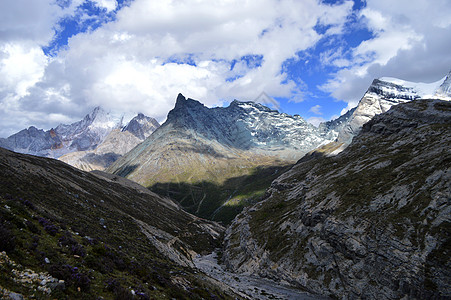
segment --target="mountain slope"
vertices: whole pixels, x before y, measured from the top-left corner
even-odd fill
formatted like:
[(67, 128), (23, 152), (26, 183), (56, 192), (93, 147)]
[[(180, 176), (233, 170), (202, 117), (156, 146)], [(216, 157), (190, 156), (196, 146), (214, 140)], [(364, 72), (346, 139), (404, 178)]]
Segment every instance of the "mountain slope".
[(159, 123), (154, 119), (146, 116), (142, 114), (138, 114), (125, 126), (121, 129), (113, 129), (94, 150), (76, 151), (59, 157), (59, 160), (63, 161), (82, 170), (88, 171), (97, 170), (104, 170), (120, 157), (128, 152), (149, 136), (159, 127)]
[[(183, 211), (171, 200), (162, 198), (135, 183), (113, 175), (99, 172), (92, 174), (81, 171), (56, 160), (15, 153), (0, 148), (0, 235), (2, 239), (0, 251), (5, 251), (0, 260), (0, 294), (6, 293), (4, 289), (27, 295), (34, 293), (40, 297), (50, 297), (46, 293), (50, 291), (52, 298), (64, 298), (95, 299), (99, 297), (129, 299), (133, 293), (142, 293), (142, 299), (157, 298), (198, 299), (208, 297), (228, 297), (229, 292), (221, 290), (216, 283), (193, 270), (192, 258), (198, 253), (210, 252), (218, 246), (218, 240), (223, 228), (217, 224), (200, 219)], [(41, 279), (37, 282), (27, 277), (34, 272), (41, 274)], [(33, 270), (25, 274), (26, 268)], [(42, 278), (48, 278), (42, 284)]]
[[(253, 201), (261, 196), (264, 190), (285, 166), (294, 162), (304, 154), (321, 144), (329, 141), (324, 133), (298, 116), (289, 116), (252, 102), (232, 102), (229, 107), (207, 108), (196, 100), (188, 99), (179, 94), (174, 109), (168, 113), (167, 121), (142, 143), (114, 163), (107, 171), (125, 177), (151, 188), (163, 195), (168, 195), (177, 200), (191, 212), (207, 218), (215, 216), (220, 220), (227, 221), (248, 202)], [(249, 183), (249, 176), (260, 177), (264, 175), (264, 179), (254, 186)], [(220, 215), (226, 211), (228, 216), (225, 220)]]
[(431, 298), (450, 297), (451, 264), (449, 260), (450, 238), (451, 153), (449, 147), (451, 143), (451, 102), (434, 100), (418, 100), (396, 106), (365, 124), (361, 132), (343, 152), (333, 157), (324, 157), (318, 152), (302, 158), (294, 167), (273, 182), (263, 201), (242, 212), (229, 227), (226, 234), (226, 245), (223, 256), (225, 262), (232, 270), (249, 274), (258, 274), (285, 281), (297, 286), (302, 286), (313, 292), (339, 298), (391, 299), (404, 297), (415, 298)]

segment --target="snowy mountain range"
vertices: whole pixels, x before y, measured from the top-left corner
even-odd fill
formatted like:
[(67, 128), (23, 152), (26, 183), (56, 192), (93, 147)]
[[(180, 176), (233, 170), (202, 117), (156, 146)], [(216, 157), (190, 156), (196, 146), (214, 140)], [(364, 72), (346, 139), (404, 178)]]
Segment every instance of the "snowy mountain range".
[[(421, 98), (434, 98), (451, 99), (450, 88), (450, 74), (443, 79), (430, 84), (414, 83), (392, 78), (375, 79), (357, 106), (339, 118), (322, 124), (318, 127), (313, 126), (297, 115), (293, 116), (276, 111), (257, 103), (233, 101), (228, 107), (207, 108), (199, 102), (179, 94), (174, 109), (169, 112), (166, 122), (142, 144), (119, 160), (110, 170), (116, 173), (125, 175), (143, 184), (149, 184), (157, 180), (161, 182), (170, 181), (184, 173), (190, 181), (204, 179), (203, 175), (187, 176), (187, 168), (198, 154), (203, 157), (196, 163), (197, 169), (211, 165), (209, 158), (226, 158), (229, 162), (241, 155), (258, 157), (262, 156), (293, 163), (311, 150), (334, 141), (346, 145), (359, 132), (362, 125), (378, 114), (388, 111), (394, 105)], [(135, 170), (129, 172), (132, 165), (140, 166)], [(167, 146), (172, 146), (171, 151), (167, 151)], [(243, 165), (249, 165), (249, 159)], [(162, 160), (162, 154), (166, 159)]]
[[(357, 107), (349, 111), (338, 119), (323, 123), (316, 127), (306, 122), (302, 117), (283, 114), (257, 103), (234, 101), (228, 107), (208, 108), (196, 101), (179, 95), (174, 108), (168, 115), (166, 126), (159, 131), (157, 135), (146, 143), (147, 146), (160, 137), (167, 139), (170, 135), (166, 136), (167, 128), (183, 131), (192, 137), (186, 143), (191, 144), (195, 141), (205, 140), (205, 145), (223, 147), (218, 153), (225, 152), (224, 157), (233, 157), (237, 152), (244, 151), (249, 155), (271, 156), (289, 162), (294, 162), (310, 151), (320, 146), (335, 141), (342, 147), (335, 152), (342, 150), (359, 131), (362, 126), (376, 115), (387, 111), (394, 105), (421, 98), (432, 98), (451, 99), (451, 73), (443, 79), (433, 83), (415, 83), (393, 78), (386, 77), (375, 79), (359, 103)], [(32, 127), (23, 130), (5, 139), (0, 137), (0, 146), (17, 152), (61, 159), (66, 162), (85, 170), (104, 169), (121, 156), (128, 152), (151, 135), (160, 126), (155, 119), (139, 114), (124, 125), (123, 115), (108, 112), (98, 107), (79, 121), (68, 125), (62, 124), (47, 131)], [(158, 143), (160, 148), (167, 143)], [(169, 163), (168, 168), (174, 167)]]
[[(68, 154), (79, 153), (88, 154), (90, 150), (104, 154), (111, 153), (110, 157), (119, 156), (127, 152), (151, 134), (159, 125), (155, 119), (139, 114), (124, 126), (123, 121), (123, 115), (115, 114), (107, 111), (97, 106), (92, 112), (88, 114), (80, 121), (68, 125), (61, 124), (55, 128), (45, 131), (32, 126), (6, 138), (0, 138), (0, 147), (2, 147), (16, 152), (54, 158), (59, 158)], [(73, 158), (71, 161), (74, 165), (79, 166)], [(112, 145), (111, 140), (114, 140), (116, 145)], [(79, 158), (84, 156), (79, 154)]]

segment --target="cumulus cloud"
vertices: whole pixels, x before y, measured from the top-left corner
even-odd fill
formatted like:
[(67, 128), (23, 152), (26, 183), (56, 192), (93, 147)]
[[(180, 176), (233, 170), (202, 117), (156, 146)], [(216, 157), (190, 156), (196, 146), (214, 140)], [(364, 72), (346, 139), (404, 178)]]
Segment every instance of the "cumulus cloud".
[[(368, 0), (367, 5), (360, 13), (362, 25), (366, 26), (373, 34), (373, 38), (362, 42), (352, 50), (351, 59), (342, 60), (350, 65), (343, 64), (329, 81), (322, 85), (322, 89), (329, 92), (337, 99), (348, 102), (348, 109), (356, 105), (373, 79), (384, 76), (394, 77), (417, 82), (434, 82), (446, 75), (451, 70), (451, 56), (449, 52), (451, 44), (451, 2), (444, 0), (438, 0), (433, 3), (425, 0), (410, 1), (406, 0), (395, 1), (381, 0)], [(341, 63), (339, 56), (325, 56), (325, 58), (337, 59)]]
[[(41, 49), (55, 41), (54, 36), (62, 32), (58, 22), (75, 14), (86, 13), (78, 8), (85, 0), (60, 1), (48, 0), (9, 0), (0, 2), (0, 136), (6, 136), (30, 125), (34, 125), (45, 129), (79, 119), (97, 105), (127, 113), (143, 112), (162, 121), (173, 106), (178, 93), (197, 99), (210, 106), (219, 105), (234, 99), (253, 100), (264, 92), (274, 98), (284, 97), (295, 103), (302, 100), (307, 88), (302, 79), (303, 74), (291, 77), (282, 66), (289, 59), (300, 60), (299, 53), (315, 47), (324, 37), (341, 35), (346, 32), (353, 5), (353, 1), (342, 1), (335, 5), (328, 5), (316, 0), (297, 1), (293, 0), (238, 0), (158, 1), (136, 0), (123, 5), (114, 0), (91, 0), (108, 18), (97, 25), (73, 36), (49, 58)], [(373, 37), (351, 49), (338, 48), (323, 54), (320, 59), (324, 65), (332, 66), (335, 70), (328, 82), (320, 87), (338, 99), (346, 101), (354, 106), (374, 77), (389, 76), (411, 80), (436, 81), (438, 73), (446, 74), (451, 65), (449, 51), (451, 43), (450, 1), (438, 0), (432, 5), (424, 0), (408, 1), (368, 0), (365, 8), (357, 13), (361, 24), (373, 33)], [(77, 19), (83, 20), (95, 17), (87, 14)], [(317, 27), (326, 28), (318, 32)]]
[[(9, 94), (14, 95), (9, 102), (9, 108), (3, 110), (2, 114), (22, 113), (28, 116), (28, 122), (47, 128), (58, 125), (54, 121), (75, 120), (97, 105), (116, 110), (142, 112), (162, 120), (173, 106), (177, 93), (181, 92), (189, 97), (196, 98), (208, 105), (218, 105), (234, 99), (253, 100), (263, 92), (274, 97), (301, 98), (303, 88), (288, 78), (281, 68), (284, 61), (297, 56), (298, 52), (313, 46), (323, 36), (314, 29), (316, 25), (321, 24), (330, 28), (323, 35), (340, 33), (352, 7), (352, 2), (348, 0), (333, 6), (320, 3), (316, 0), (298, 1), (289, 0), (219, 1), (154, 1), (136, 0), (118, 10), (115, 20), (95, 30), (77, 34), (69, 39), (68, 44), (52, 58), (42, 57), (42, 52), (36, 53), (32, 51), (49, 43), (58, 20), (83, 1), (74, 2), (70, 8), (63, 8), (50, 1), (40, 0), (42, 5), (38, 10), (44, 15), (29, 11), (43, 28), (36, 33), (37, 41), (30, 36), (33, 46), (21, 51), (22, 55), (28, 55), (32, 67), (17, 75), (23, 82), (8, 82)], [(111, 12), (117, 8), (116, 0), (95, 0), (96, 5)], [(10, 132), (25, 127), (26, 117), (10, 129)], [(6, 7), (3, 11), (9, 14), (11, 8)], [(257, 57), (256, 63), (248, 60), (253, 57)], [(2, 74), (8, 76), (10, 72), (2, 70)], [(43, 118), (48, 114), (52, 114), (53, 118)], [(34, 35), (24, 29), (24, 34)], [(2, 104), (7, 101), (3, 96)]]
[(95, 2), (97, 6), (98, 6), (102, 8), (108, 10), (106, 11), (111, 11), (115, 10), (118, 4), (116, 0), (95, 0), (92, 2)]
[[(54, 36), (56, 23), (60, 19), (73, 13), (81, 1), (74, 1), (69, 5), (63, 8), (53, 1), (43, 0), (30, 1), (22, 0), (7, 1), (0, 1), (0, 131), (0, 136), (6, 136), (26, 126), (32, 125), (33, 117), (36, 113), (32, 107), (23, 107), (21, 99), (29, 95), (29, 90), (42, 80), (48, 66), (49, 59), (41, 49), (50, 42)], [(34, 99), (39, 102), (39, 97)]]

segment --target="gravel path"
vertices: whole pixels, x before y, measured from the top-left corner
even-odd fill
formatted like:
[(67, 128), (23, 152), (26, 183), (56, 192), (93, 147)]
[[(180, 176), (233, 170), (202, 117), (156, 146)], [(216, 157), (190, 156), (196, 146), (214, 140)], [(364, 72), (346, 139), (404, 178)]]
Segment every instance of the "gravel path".
[(217, 261), (217, 255), (214, 251), (213, 253), (195, 258), (194, 262), (197, 268), (210, 276), (232, 288), (236, 293), (245, 298), (252, 299), (268, 299), (313, 300), (326, 299), (319, 296), (311, 295), (311, 294), (287, 287), (281, 285), (271, 280), (254, 276), (251, 276), (229, 272), (225, 270), (223, 266), (219, 265)]

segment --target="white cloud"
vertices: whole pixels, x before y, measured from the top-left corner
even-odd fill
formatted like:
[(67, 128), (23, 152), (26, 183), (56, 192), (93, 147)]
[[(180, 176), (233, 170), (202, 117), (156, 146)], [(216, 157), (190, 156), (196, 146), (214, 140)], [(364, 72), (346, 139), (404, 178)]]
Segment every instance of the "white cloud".
[[(298, 1), (292, 0), (213, 1), (209, 0), (187, 1), (158, 1), (136, 0), (118, 11), (115, 21), (104, 25), (96, 30), (78, 34), (69, 39), (68, 48), (50, 60), (43, 62), (35, 52), (33, 60), (38, 63), (30, 72), (18, 77), (23, 78), (25, 83), (10, 83), (17, 100), (14, 104), (14, 109), (5, 110), (1, 115), (20, 112), (29, 116), (28, 123), (22, 120), (8, 130), (17, 130), (49, 113), (59, 117), (42, 120), (32, 124), (47, 128), (58, 125), (53, 120), (74, 120), (81, 117), (96, 105), (122, 110), (141, 111), (162, 120), (173, 106), (177, 93), (182, 92), (188, 97), (196, 98), (209, 105), (219, 105), (232, 99), (253, 100), (263, 91), (274, 97), (287, 97), (293, 100), (302, 100), (303, 87), (287, 78), (287, 74), (281, 72), (282, 63), (287, 59), (295, 57), (297, 52), (313, 46), (322, 37), (313, 29), (318, 23), (329, 27), (327, 34), (340, 32), (352, 8), (352, 2), (348, 1), (332, 6), (322, 4), (315, 0)], [(80, 0), (64, 10), (48, 1), (40, 0), (42, 15), (35, 16), (34, 23), (42, 27), (34, 41), (35, 46), (46, 45), (51, 40), (53, 27), (60, 17), (75, 10)], [(252, 66), (239, 59), (246, 55), (262, 55), (261, 64)], [(97, 5), (111, 12), (117, 7), (117, 1), (95, 0)], [(195, 65), (177, 63), (174, 58), (179, 60), (190, 59)], [(231, 70), (232, 60), (238, 60), (236, 66)], [(2, 10), (9, 13), (9, 6)], [(21, 86), (21, 95), (16, 90)], [(22, 29), (26, 35), (29, 29)], [(31, 48), (23, 52), (29, 53)]]
[(311, 112), (318, 115), (322, 115), (322, 112), (319, 110), (321, 110), (321, 106), (320, 105), (316, 105), (312, 107), (308, 110)]
[(322, 89), (331, 93), (335, 98), (348, 102), (348, 108), (355, 106), (366, 90), (373, 79), (384, 76), (396, 77), (412, 81), (431, 82), (436, 81), (446, 75), (451, 68), (451, 56), (449, 52), (451, 45), (451, 2), (446, 0), (431, 1), (421, 0), (412, 1), (406, 0), (393, 1), (385, 0), (367, 0), (367, 7), (361, 11), (362, 22), (375, 36), (371, 39), (363, 42), (352, 50), (352, 58), (340, 65), (339, 57), (335, 60), (336, 66), (341, 67), (336, 73), (333, 78), (323, 85)]
[(307, 119), (307, 123), (308, 122), (314, 125), (314, 126), (318, 126), (321, 123), (327, 121), (324, 118), (320, 117), (311, 117)]
[[(135, 0), (117, 12), (115, 21), (105, 24), (96, 30), (78, 34), (69, 39), (68, 48), (53, 58), (46, 57), (41, 49), (53, 39), (58, 20), (74, 13), (84, 0), (72, 1), (69, 7), (61, 8), (52, 0), (18, 1), (0, 1), (0, 137), (31, 125), (48, 128), (63, 120), (76, 121), (96, 105), (128, 112), (143, 112), (162, 120), (173, 106), (177, 93), (182, 92), (188, 97), (196, 98), (211, 106), (235, 99), (252, 100), (264, 92), (273, 97), (287, 97), (293, 102), (302, 101), (306, 88), (301, 79), (293, 82), (281, 69), (283, 62), (291, 58), (297, 58), (297, 52), (313, 48), (322, 36), (313, 29), (319, 23), (327, 28), (325, 35), (342, 34), (354, 3), (348, 1), (332, 6), (322, 4), (315, 0), (297, 1), (293, 0), (161, 1)], [(384, 76), (399, 77), (407, 80), (431, 82), (445, 75), (451, 69), (451, 17), (451, 1), (438, 0), (433, 3), (423, 0), (367, 0), (367, 6), (360, 13), (361, 26), (366, 26), (373, 34), (373, 38), (358, 45), (353, 49), (344, 49), (339, 45), (332, 51), (323, 53), (320, 59), (323, 64), (338, 69), (331, 79), (321, 87), (338, 99), (347, 101), (349, 107), (355, 106), (374, 78)], [(95, 4), (109, 12), (117, 8), (117, 0), (96, 0)], [(263, 57), (259, 64), (253, 65), (239, 59), (246, 55), (257, 55)], [(314, 106), (311, 111), (320, 115), (320, 106)], [(233, 70), (230, 64), (237, 59)]]
[(93, 0), (97, 5), (98, 6), (107, 10), (107, 11), (111, 11), (115, 10), (118, 4), (116, 0)]
[(0, 95), (5, 96), (9, 94), (15, 95), (15, 97), (21, 97), (26, 95), (28, 88), (32, 86), (42, 78), (47, 63), (47, 59), (41, 48), (32, 45), (30, 46), (25, 43), (19, 43), (7, 43), (0, 46)]

